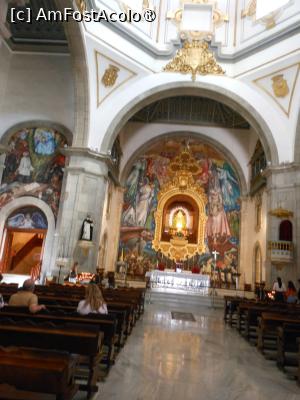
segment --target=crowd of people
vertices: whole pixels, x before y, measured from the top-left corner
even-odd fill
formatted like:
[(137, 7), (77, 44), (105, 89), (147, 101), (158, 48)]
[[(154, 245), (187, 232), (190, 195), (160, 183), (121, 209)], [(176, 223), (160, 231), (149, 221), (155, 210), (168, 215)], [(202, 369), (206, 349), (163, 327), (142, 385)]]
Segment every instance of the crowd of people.
[[(272, 298), (277, 302), (284, 302), (292, 304), (300, 303), (300, 279), (298, 279), (298, 284), (299, 288), (297, 290), (293, 281), (289, 280), (287, 286), (285, 284), (282, 280), (281, 277), (277, 277), (277, 278), (273, 285), (272, 290)], [(261, 283), (258, 287), (257, 285), (255, 292), (257, 299), (262, 300), (267, 300), (267, 293), (265, 290), (265, 284)]]
[[(273, 286), (273, 289), (275, 301), (280, 302), (295, 303), (300, 302), (300, 289), (299, 287), (298, 292), (293, 282), (292, 281), (288, 281), (287, 289), (284, 283), (280, 277), (277, 277), (277, 279)], [(300, 283), (300, 278), (298, 281), (299, 285)]]

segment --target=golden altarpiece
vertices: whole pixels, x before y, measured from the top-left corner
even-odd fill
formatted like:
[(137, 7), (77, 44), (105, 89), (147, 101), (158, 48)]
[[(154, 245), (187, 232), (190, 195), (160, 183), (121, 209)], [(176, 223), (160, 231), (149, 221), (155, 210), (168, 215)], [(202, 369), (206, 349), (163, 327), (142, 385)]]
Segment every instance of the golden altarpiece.
[(205, 252), (205, 225), (207, 219), (205, 209), (207, 202), (207, 197), (202, 187), (196, 182), (195, 177), (201, 173), (201, 167), (188, 149), (186, 149), (172, 161), (169, 166), (170, 181), (162, 187), (158, 195), (158, 203), (157, 210), (155, 214), (155, 230), (154, 239), (152, 245), (155, 250), (160, 252), (166, 257), (177, 262), (183, 261)]

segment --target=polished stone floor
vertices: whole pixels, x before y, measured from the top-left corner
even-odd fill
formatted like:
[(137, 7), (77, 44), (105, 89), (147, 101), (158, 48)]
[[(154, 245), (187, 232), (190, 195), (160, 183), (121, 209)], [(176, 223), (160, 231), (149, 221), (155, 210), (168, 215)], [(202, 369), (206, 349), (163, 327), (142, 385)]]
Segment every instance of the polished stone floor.
[[(99, 393), (93, 399), (114, 400), (217, 400), (300, 400), (300, 390), (295, 381), (288, 380), (284, 374), (277, 369), (274, 362), (268, 361), (233, 330), (224, 325), (222, 318), (222, 310), (215, 310), (208, 308), (202, 308), (155, 304), (148, 305), (144, 315), (138, 323), (105, 381), (100, 383)], [(184, 322), (171, 319), (171, 311), (193, 312), (196, 322)]]

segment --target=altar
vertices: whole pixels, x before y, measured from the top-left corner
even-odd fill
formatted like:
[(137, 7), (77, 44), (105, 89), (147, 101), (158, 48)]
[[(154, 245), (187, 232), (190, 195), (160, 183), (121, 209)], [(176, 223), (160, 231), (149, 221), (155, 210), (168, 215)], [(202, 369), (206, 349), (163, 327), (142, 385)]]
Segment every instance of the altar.
[(151, 288), (170, 288), (180, 290), (195, 292), (201, 292), (201, 294), (207, 294), (210, 287), (210, 275), (195, 274), (184, 272), (164, 271), (154, 270), (146, 273), (146, 277), (150, 279)]

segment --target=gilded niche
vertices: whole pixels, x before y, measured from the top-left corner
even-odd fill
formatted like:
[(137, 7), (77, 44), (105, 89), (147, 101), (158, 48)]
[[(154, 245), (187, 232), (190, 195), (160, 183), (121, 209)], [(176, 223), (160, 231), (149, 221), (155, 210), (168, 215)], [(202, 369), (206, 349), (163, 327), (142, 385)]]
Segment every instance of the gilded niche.
[(153, 248), (172, 260), (181, 261), (192, 257), (197, 254), (201, 254), (205, 252), (205, 225), (207, 219), (205, 209), (207, 201), (206, 195), (202, 187), (194, 181), (194, 176), (201, 173), (201, 168), (197, 161), (186, 147), (169, 165), (169, 172), (172, 177), (170, 181), (163, 186), (158, 194), (158, 201), (157, 210), (155, 213), (155, 231), (152, 243)]

